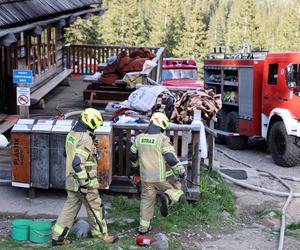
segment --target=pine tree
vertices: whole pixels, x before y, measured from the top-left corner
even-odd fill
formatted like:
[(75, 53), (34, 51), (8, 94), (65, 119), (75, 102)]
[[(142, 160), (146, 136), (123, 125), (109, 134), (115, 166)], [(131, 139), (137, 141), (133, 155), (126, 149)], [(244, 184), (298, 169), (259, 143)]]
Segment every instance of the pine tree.
[(183, 9), (184, 0), (167, 0), (163, 1), (157, 0), (153, 2), (153, 12), (149, 21), (151, 26), (150, 40), (152, 45), (157, 46), (164, 46), (166, 49), (168, 57), (169, 56), (173, 55), (176, 49), (179, 45), (183, 35), (185, 28), (185, 19)]
[(87, 20), (81, 19), (83, 18), (78, 18), (74, 24), (67, 28), (66, 29), (65, 37), (67, 42), (70, 43), (94, 44), (101, 43), (102, 43), (103, 40), (102, 35), (101, 21), (101, 17), (95, 16), (94, 15), (91, 19)]
[(275, 49), (279, 51), (295, 51), (300, 49), (300, 0), (298, 0), (293, 3), (289, 5), (286, 11), (284, 12), (282, 20), (278, 28), (278, 33), (276, 34), (277, 40), (277, 45)]
[(274, 51), (277, 43), (276, 35), (278, 27), (283, 16), (274, 14), (275, 13), (277, 13), (279, 9), (285, 9), (285, 7), (286, 3), (281, 0), (266, 0), (268, 1), (263, 1), (259, 3), (258, 8), (260, 11), (260, 21), (259, 19), (261, 29), (260, 30), (261, 33), (264, 37), (265, 44), (264, 46), (266, 50)]
[(167, 55), (170, 56), (175, 54), (176, 49), (180, 46), (181, 46), (181, 41), (183, 38), (184, 33), (185, 29), (185, 19), (183, 15), (183, 4), (182, 0), (178, 0), (174, 2), (173, 2), (171, 6), (172, 14), (170, 18), (168, 24), (167, 22), (166, 33), (164, 39), (162, 42), (163, 46), (167, 47)]
[(232, 6), (228, 22), (227, 45), (230, 51), (238, 51), (241, 45), (247, 44), (253, 47), (257, 46), (261, 46), (260, 41), (260, 36), (259, 27), (256, 21), (256, 4), (254, 0), (241, 0), (239, 1), (234, 1), (234, 4)]
[(124, 21), (125, 29), (124, 28), (125, 34), (123, 35), (124, 39), (122, 43), (128, 45), (143, 45), (145, 42), (147, 37), (147, 33), (145, 28), (145, 24), (143, 21), (143, 17), (140, 10), (140, 1), (136, 0), (127, 0), (126, 6), (127, 10), (126, 13), (126, 17)]
[(148, 41), (149, 31), (147, 20), (145, 18), (142, 10), (143, 6), (142, 5), (143, 1), (139, 0), (112, 0), (108, 5), (108, 10), (104, 17), (104, 33), (103, 37), (106, 43), (111, 44), (138, 45), (144, 45)]
[(228, 17), (230, 8), (232, 4), (232, 0), (221, 0), (218, 6), (215, 11), (212, 15), (210, 19), (208, 34), (209, 43), (210, 45), (210, 49), (217, 47), (225, 47), (226, 43), (227, 22)]
[(166, 40), (166, 35), (167, 27), (169, 26), (170, 18), (170, 12), (171, 0), (167, 0), (163, 1), (159, 0), (153, 0), (151, 6), (152, 12), (149, 20), (151, 29), (150, 38), (150, 44), (156, 46), (161, 45), (164, 43), (162, 42)]
[(197, 1), (192, 10), (191, 15), (186, 25), (186, 30), (182, 39), (180, 45), (176, 51), (176, 55), (182, 57), (189, 57), (197, 60), (199, 67), (199, 71), (202, 75), (202, 63), (204, 58), (208, 51), (206, 27), (204, 23), (204, 17), (201, 11), (200, 1)]
[(103, 20), (103, 38), (106, 44), (123, 44), (126, 26), (125, 22), (126, 14), (126, 2), (128, 1), (116, 0), (112, 0), (108, 2), (107, 3), (107, 7), (108, 9), (104, 15)]
[(196, 7), (201, 11), (202, 21), (197, 27), (198, 33), (207, 32), (206, 47), (225, 46), (231, 51), (238, 51), (242, 43), (247, 43), (254, 47), (259, 46), (274, 51), (300, 50), (299, 33), (299, 0), (180, 0), (103, 0), (103, 7), (108, 9), (102, 17), (93, 17), (89, 20), (78, 19), (75, 23), (66, 29), (66, 41), (72, 43), (91, 43), (120, 44), (150, 46), (148, 45), (165, 46), (169, 55), (180, 56), (194, 56), (199, 58), (197, 49), (193, 49), (191, 34), (193, 34), (192, 24), (198, 21), (194, 18)]

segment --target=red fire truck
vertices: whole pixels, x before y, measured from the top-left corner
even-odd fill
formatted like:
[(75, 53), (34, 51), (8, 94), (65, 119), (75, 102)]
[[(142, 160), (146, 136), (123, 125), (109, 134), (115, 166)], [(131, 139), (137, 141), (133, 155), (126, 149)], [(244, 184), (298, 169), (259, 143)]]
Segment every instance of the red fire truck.
[(253, 53), (223, 54), (222, 55), (210, 54), (204, 62), (204, 75), (205, 87), (214, 88), (216, 92), (222, 94), (223, 107), (218, 116), (218, 122), (214, 125), (218, 134), (217, 143), (226, 143), (229, 148), (234, 149), (242, 149), (247, 146), (248, 138), (252, 137), (257, 137), (265, 139), (274, 161), (278, 165), (285, 167), (291, 167), (300, 164), (300, 56), (300, 52), (282, 53)]
[(168, 86), (193, 87), (203, 87), (203, 84), (199, 82), (196, 61), (192, 59), (186, 58), (164, 58), (163, 60), (162, 75), (162, 82), (164, 86)]

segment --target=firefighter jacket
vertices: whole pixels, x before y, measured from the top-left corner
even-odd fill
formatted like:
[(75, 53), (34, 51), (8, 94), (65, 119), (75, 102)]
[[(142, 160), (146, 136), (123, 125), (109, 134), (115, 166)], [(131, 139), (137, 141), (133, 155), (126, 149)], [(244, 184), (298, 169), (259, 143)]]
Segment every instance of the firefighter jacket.
[(94, 144), (91, 136), (91, 132), (88, 131), (84, 132), (80, 132), (72, 131), (67, 135), (65, 148), (66, 150), (66, 174), (67, 178), (66, 183), (66, 189), (70, 191), (78, 191), (76, 190), (70, 190), (67, 185), (71, 182), (72, 184), (72, 177), (78, 181), (80, 186), (86, 186), (86, 185), (90, 188), (98, 188), (99, 184), (97, 177), (97, 159), (96, 148)]
[[(162, 182), (166, 180), (166, 178), (172, 174), (172, 171), (166, 171), (166, 164), (170, 165), (171, 167), (175, 165), (179, 162), (173, 146), (167, 136), (161, 133), (155, 134), (142, 133), (136, 137), (134, 144), (130, 147), (131, 155), (137, 156), (137, 164), (139, 165), (140, 169), (141, 180), (147, 182)], [(169, 162), (168, 158), (172, 158), (176, 160), (170, 161)], [(166, 157), (171, 155), (173, 157)], [(135, 157), (131, 157), (132, 160)]]

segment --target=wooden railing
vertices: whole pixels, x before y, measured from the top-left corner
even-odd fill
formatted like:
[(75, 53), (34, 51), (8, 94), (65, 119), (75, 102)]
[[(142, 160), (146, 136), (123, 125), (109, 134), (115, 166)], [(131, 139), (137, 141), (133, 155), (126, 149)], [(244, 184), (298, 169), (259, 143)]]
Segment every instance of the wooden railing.
[[(200, 165), (201, 161), (200, 138), (200, 127), (193, 125), (179, 125), (171, 124), (165, 134), (169, 136), (179, 158), (186, 168), (188, 179), (196, 183), (200, 184)], [(113, 156), (112, 171), (114, 178), (112, 179), (118, 179), (119, 177), (131, 175), (132, 167), (129, 158), (129, 151), (132, 143), (133, 143), (135, 136), (145, 131), (148, 125), (146, 124), (115, 124), (113, 127), (113, 136), (115, 143), (112, 154)], [(209, 167), (212, 167), (214, 155), (214, 133), (209, 129), (205, 128), (207, 140), (208, 150)], [(192, 190), (190, 199), (195, 200), (197, 199), (200, 191), (199, 187), (190, 185), (188, 187)], [(123, 186), (119, 189), (122, 190)]]
[[(107, 58), (114, 55), (117, 56), (120, 52), (125, 51), (129, 54), (142, 46), (133, 46), (93, 45), (72, 44), (64, 45), (65, 66), (69, 69), (73, 69), (74, 74), (83, 74), (90, 75), (96, 73), (98, 70), (98, 65), (105, 65)], [(151, 79), (157, 82), (160, 81), (161, 77), (162, 60), (164, 52), (164, 48), (156, 47), (146, 47), (152, 52), (156, 54), (156, 56), (153, 60), (159, 65), (151, 72), (150, 76)]]

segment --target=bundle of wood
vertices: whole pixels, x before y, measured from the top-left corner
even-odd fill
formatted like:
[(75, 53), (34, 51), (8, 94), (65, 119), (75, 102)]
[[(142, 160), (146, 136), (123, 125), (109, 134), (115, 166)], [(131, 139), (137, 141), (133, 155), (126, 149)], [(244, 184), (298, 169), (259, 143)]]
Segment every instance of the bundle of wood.
[(175, 123), (184, 124), (188, 124), (192, 122), (193, 118), (194, 110), (201, 110), (202, 119), (206, 121), (212, 119), (216, 122), (216, 115), (222, 107), (221, 94), (215, 94), (212, 89), (201, 89), (197, 90), (190, 90), (183, 92), (176, 92), (176, 100), (173, 113), (171, 117), (171, 121)]

